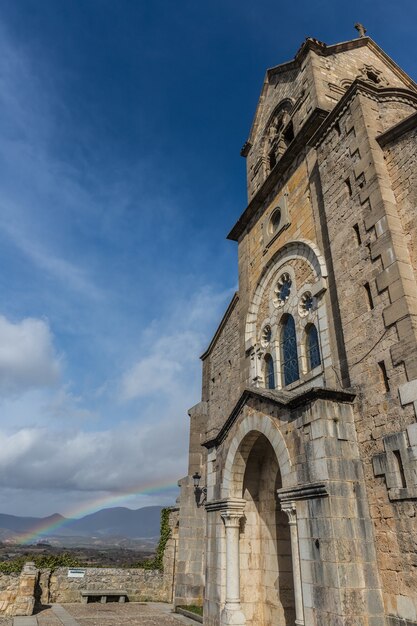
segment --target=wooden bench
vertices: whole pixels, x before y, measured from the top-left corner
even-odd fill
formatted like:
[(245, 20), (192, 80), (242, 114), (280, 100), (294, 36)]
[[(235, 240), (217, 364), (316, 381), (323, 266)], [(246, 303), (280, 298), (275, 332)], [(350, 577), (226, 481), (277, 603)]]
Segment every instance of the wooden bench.
[(113, 598), (118, 597), (118, 602), (123, 603), (127, 600), (127, 592), (123, 590), (81, 590), (81, 603), (87, 604), (90, 598), (95, 598), (100, 597), (100, 603), (106, 603), (109, 597)]

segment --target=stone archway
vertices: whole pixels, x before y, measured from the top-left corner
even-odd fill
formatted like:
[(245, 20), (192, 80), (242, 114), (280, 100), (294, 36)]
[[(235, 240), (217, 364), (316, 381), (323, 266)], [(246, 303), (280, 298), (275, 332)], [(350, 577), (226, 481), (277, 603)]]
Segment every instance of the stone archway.
[[(287, 515), (282, 511), (277, 498), (277, 489), (283, 487), (277, 457), (268, 439), (262, 433), (257, 433), (248, 456), (242, 482), (242, 496), (245, 501), (245, 517), (240, 538), (240, 563), (241, 603), (247, 626), (292, 626), (295, 621), (295, 608), (290, 529)], [(254, 439), (255, 433), (249, 433), (246, 438)]]
[[(230, 444), (223, 472), (222, 491), (225, 505), (222, 514), (226, 528), (226, 543), (230, 554), (234, 554), (233, 565), (226, 564), (226, 579), (235, 580), (232, 603), (228, 601), (226, 583), (226, 609), (223, 614), (222, 624), (236, 624), (250, 626), (289, 626), (294, 624), (304, 624), (301, 587), (299, 555), (295, 508), (283, 510), (277, 498), (277, 489), (294, 486), (296, 480), (285, 441), (274, 419), (256, 414), (245, 417), (240, 424)], [(236, 523), (240, 517), (240, 529)]]

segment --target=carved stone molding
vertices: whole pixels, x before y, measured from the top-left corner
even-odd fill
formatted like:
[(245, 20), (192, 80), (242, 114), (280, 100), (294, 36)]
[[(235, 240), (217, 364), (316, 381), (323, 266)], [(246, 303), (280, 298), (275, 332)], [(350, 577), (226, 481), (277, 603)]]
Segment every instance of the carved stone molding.
[(283, 512), (287, 515), (289, 521), (289, 525), (295, 525), (297, 521), (296, 509), (296, 505), (294, 501), (286, 501), (281, 504), (281, 508)]
[(246, 500), (239, 498), (224, 498), (226, 499), (214, 500), (205, 503), (206, 512), (220, 511), (222, 516), (227, 515), (231, 516), (236, 515), (242, 516), (243, 514), (246, 503)]
[(298, 500), (302, 500), (328, 496), (328, 491), (325, 483), (312, 483), (304, 485), (296, 486), (292, 488), (282, 488), (277, 490), (277, 494), (283, 510), (287, 503), (291, 503)]

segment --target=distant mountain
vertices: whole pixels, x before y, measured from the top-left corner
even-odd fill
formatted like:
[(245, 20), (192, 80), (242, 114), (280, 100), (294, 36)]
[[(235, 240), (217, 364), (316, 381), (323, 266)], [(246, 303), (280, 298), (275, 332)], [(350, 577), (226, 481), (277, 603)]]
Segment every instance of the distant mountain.
[(6, 514), (0, 514), (0, 529), (4, 529), (19, 533), (26, 533), (39, 527), (39, 525), (48, 525), (65, 520), (65, 519), (62, 515), (56, 514), (43, 518), (14, 516)]
[(145, 538), (158, 536), (160, 532), (160, 516), (162, 507), (158, 506), (152, 506), (133, 510), (122, 507), (103, 509), (78, 520), (73, 520), (69, 525), (65, 524), (65, 528), (72, 531), (72, 534), (83, 535), (91, 535), (96, 534), (103, 535), (114, 535), (132, 538)]
[[(103, 509), (79, 519), (67, 519), (57, 513), (46, 518), (22, 517), (4, 514), (0, 514), (0, 536), (4, 535), (2, 530), (17, 534), (37, 532), (40, 528), (39, 537), (71, 536), (88, 537), (105, 537), (109, 536), (134, 538), (143, 538), (158, 537), (160, 530), (160, 520), (161, 506), (151, 506), (134, 510), (123, 507)], [(58, 528), (50, 528), (51, 525), (55, 526), (58, 522)]]

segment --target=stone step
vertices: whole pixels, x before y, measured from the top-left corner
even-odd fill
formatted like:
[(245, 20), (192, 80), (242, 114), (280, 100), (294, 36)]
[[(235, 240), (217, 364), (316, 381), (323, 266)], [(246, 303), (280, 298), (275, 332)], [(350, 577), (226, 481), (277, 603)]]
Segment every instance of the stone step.
[(23, 616), (21, 617), (14, 617), (13, 622), (13, 626), (38, 626), (37, 618), (34, 616)]
[(56, 604), (51, 607), (53, 612), (58, 618), (62, 622), (63, 626), (80, 626), (79, 622), (77, 622), (60, 604)]

